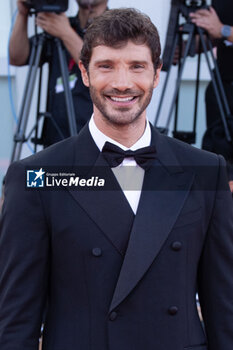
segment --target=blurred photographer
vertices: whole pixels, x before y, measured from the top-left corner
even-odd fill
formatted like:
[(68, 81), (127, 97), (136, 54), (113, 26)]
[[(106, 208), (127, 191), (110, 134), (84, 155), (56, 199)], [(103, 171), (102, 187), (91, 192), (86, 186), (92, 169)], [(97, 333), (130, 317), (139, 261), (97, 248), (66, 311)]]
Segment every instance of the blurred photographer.
[[(206, 30), (212, 39), (217, 48), (217, 61), (224, 88), (232, 115), (233, 115), (233, 43), (233, 5), (232, 0), (212, 0), (212, 6), (208, 9), (202, 9), (190, 14), (192, 22)], [(207, 130), (203, 139), (203, 149), (222, 154), (229, 164), (229, 174), (230, 180), (233, 180), (233, 145), (226, 140), (218, 105), (214, 91), (212, 82), (210, 82), (206, 90), (205, 98), (206, 104), (206, 112)], [(228, 125), (231, 136), (233, 139), (233, 117), (228, 119)], [(231, 191), (233, 192), (233, 181), (230, 182)]]
[[(92, 22), (94, 18), (102, 14), (107, 8), (107, 0), (77, 0), (79, 7), (78, 15), (69, 19), (64, 12), (60, 14), (45, 12), (38, 13), (36, 20), (36, 24), (49, 34), (60, 39), (64, 45), (66, 52), (66, 56), (69, 75), (69, 82), (72, 94), (76, 118), (77, 130), (79, 131), (90, 117), (92, 113), (92, 104), (89, 93), (89, 89), (85, 87), (82, 81), (80, 71), (77, 64), (83, 43), (83, 36), (88, 25)], [(41, 64), (48, 62), (49, 66), (48, 98), (47, 107), (47, 112), (51, 112), (51, 118), (46, 118), (43, 128), (42, 137), (42, 142), (45, 147), (61, 140), (61, 135), (55, 128), (54, 121), (65, 139), (70, 136), (67, 115), (64, 93), (62, 82), (57, 49), (54, 40), (48, 39), (44, 45), (41, 60)], [(18, 13), (10, 41), (10, 64), (17, 66), (28, 65), (32, 44), (32, 38), (29, 39), (27, 33), (29, 10), (24, 0), (17, 0)]]

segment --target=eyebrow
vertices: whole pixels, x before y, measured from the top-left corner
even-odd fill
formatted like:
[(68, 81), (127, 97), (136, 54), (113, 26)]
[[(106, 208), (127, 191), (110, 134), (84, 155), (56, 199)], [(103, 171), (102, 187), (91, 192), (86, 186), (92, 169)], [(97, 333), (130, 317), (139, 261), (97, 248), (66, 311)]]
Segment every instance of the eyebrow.
[[(114, 60), (106, 59), (102, 59), (104, 60), (98, 60), (94, 62), (94, 65), (105, 64), (103, 63), (107, 64), (111, 64), (114, 63)], [(139, 64), (148, 65), (148, 62), (144, 60), (133, 60), (128, 63), (130, 64)]]
[(100, 65), (98, 64), (109, 63), (107, 64), (113, 63), (113, 60), (108, 59), (104, 59), (102, 60), (98, 60), (94, 62), (94, 65)]
[(144, 60), (134, 60), (129, 63), (131, 64), (139, 64), (148, 65), (148, 62)]

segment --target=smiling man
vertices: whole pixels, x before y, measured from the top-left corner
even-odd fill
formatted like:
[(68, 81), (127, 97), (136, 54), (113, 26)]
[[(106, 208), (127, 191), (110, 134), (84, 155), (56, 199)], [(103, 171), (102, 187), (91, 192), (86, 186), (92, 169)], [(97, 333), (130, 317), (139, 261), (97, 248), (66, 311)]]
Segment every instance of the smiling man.
[(89, 87), (94, 107), (94, 119), (100, 129), (104, 128), (106, 123), (121, 127), (130, 125), (137, 129), (137, 134), (132, 141), (128, 140), (129, 146), (136, 142), (138, 137), (143, 133), (145, 125), (140, 121), (145, 120), (146, 110), (152, 96), (153, 90), (158, 84), (160, 69), (160, 65), (156, 69), (156, 73), (151, 57), (151, 52), (149, 48), (146, 44), (139, 45), (131, 41), (122, 44), (122, 47), (113, 48), (102, 45), (97, 46), (93, 50), (93, 58), (89, 65), (88, 74), (82, 62), (80, 62), (80, 67), (85, 85)]
[[(148, 17), (133, 9), (116, 9), (108, 11), (93, 22), (86, 32), (79, 65), (85, 86), (89, 87), (94, 106), (94, 113), (89, 123), (78, 136), (70, 138), (26, 159), (11, 165), (6, 178), (6, 187), (0, 238), (0, 350), (37, 350), (43, 310), (47, 304), (47, 309), (42, 350), (232, 350), (233, 338), (233, 272), (233, 219), (232, 200), (228, 185), (223, 157), (195, 149), (186, 144), (160, 134), (146, 120), (146, 108), (151, 99), (153, 89), (157, 86), (161, 67), (159, 38), (157, 30)], [(35, 173), (46, 171), (46, 166), (61, 167), (70, 167), (89, 179), (97, 179), (100, 173), (104, 180), (104, 186), (96, 189), (72, 188), (53, 191), (43, 188), (25, 189), (26, 169), (36, 169)], [(196, 308), (196, 295), (198, 291), (205, 327), (204, 331)], [(42, 187), (43, 175), (39, 182)]]

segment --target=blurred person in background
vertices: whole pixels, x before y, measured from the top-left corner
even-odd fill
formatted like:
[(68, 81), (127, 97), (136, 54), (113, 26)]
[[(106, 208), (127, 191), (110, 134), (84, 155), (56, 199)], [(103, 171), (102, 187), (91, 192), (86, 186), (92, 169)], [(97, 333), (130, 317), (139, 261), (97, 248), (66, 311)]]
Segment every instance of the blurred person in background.
[[(59, 38), (62, 42), (65, 48), (67, 63), (69, 74), (69, 83), (72, 94), (75, 112), (77, 131), (81, 129), (89, 119), (93, 111), (92, 103), (88, 88), (83, 84), (79, 68), (77, 64), (83, 43), (83, 37), (88, 26), (93, 20), (104, 12), (107, 8), (107, 0), (77, 0), (79, 7), (78, 14), (74, 17), (68, 18), (65, 13), (58, 14), (46, 12), (37, 14), (36, 20), (36, 24), (53, 37)], [(46, 118), (43, 127), (41, 143), (46, 147), (56, 142), (61, 140), (61, 134), (66, 138), (70, 136), (64, 91), (62, 82), (57, 49), (54, 40), (47, 39), (43, 49), (41, 60), (41, 64), (48, 62), (49, 66), (48, 98), (47, 105), (47, 110), (50, 114), (52, 118)], [(10, 64), (20, 66), (28, 64), (32, 45), (32, 38), (28, 38), (28, 33), (27, 35), (29, 10), (24, 0), (17, 0), (18, 12), (16, 20), (10, 40)], [(60, 134), (57, 130), (53, 122), (55, 122), (61, 133)]]
[[(231, 116), (228, 120), (228, 124), (232, 139), (233, 139), (233, 61), (233, 4), (232, 0), (212, 0), (212, 6), (208, 9), (202, 9), (190, 14), (191, 19), (193, 23), (207, 31), (217, 49), (217, 62), (228, 102), (231, 112)], [(212, 80), (208, 85), (205, 96), (206, 108), (206, 116), (207, 130), (204, 136), (202, 148), (215, 153), (222, 154), (225, 158), (228, 164), (230, 185), (231, 190), (233, 193), (233, 143), (229, 143), (226, 139), (224, 131), (218, 104), (214, 90)]]

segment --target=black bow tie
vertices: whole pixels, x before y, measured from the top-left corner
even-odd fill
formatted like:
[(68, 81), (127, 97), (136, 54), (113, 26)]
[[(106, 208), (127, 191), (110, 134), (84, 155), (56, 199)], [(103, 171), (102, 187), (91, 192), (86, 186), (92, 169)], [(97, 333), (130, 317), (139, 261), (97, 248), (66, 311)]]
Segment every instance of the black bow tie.
[(111, 167), (115, 167), (122, 163), (123, 159), (129, 157), (133, 157), (138, 165), (141, 167), (146, 170), (147, 169), (151, 166), (153, 162), (156, 157), (156, 151), (155, 146), (150, 146), (142, 148), (139, 149), (135, 151), (129, 150), (124, 151), (119, 147), (109, 142), (106, 142), (102, 150), (103, 155), (110, 166)]

